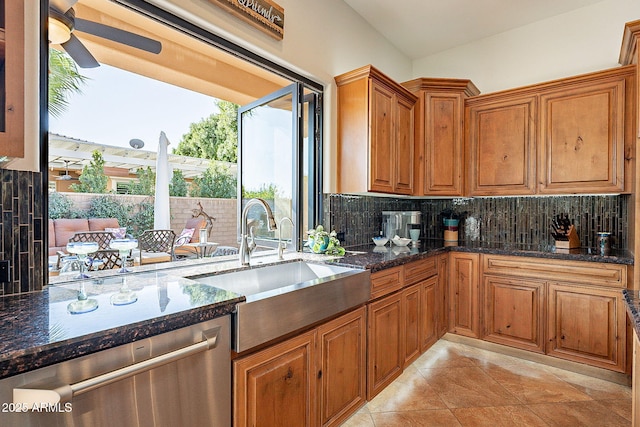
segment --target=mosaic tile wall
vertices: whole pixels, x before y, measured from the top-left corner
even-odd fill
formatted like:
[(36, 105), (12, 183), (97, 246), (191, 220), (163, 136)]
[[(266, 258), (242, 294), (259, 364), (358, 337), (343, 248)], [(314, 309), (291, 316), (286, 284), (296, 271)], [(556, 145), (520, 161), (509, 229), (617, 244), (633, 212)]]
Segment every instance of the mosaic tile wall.
[[(612, 232), (612, 248), (628, 249), (628, 212), (629, 196), (571, 196), (434, 199), (402, 199), (387, 197), (359, 196), (336, 194), (327, 194), (324, 201), (324, 223), (339, 232), (344, 232), (343, 246), (348, 247), (371, 243), (371, 237), (379, 235), (382, 227), (382, 210), (418, 210), (422, 212), (423, 229), (421, 234), (428, 239), (441, 239), (443, 235), (442, 212), (449, 209), (461, 214), (460, 240), (467, 243), (511, 245), (534, 249), (544, 249), (553, 245), (553, 239), (550, 235), (551, 222), (555, 215), (565, 213), (574, 222), (583, 247), (595, 247), (596, 231), (608, 231)], [(474, 235), (473, 230), (465, 228), (465, 223), (471, 225), (465, 218), (476, 218), (480, 233)]]
[(43, 220), (43, 197), (42, 178), (41, 173), (15, 171), (3, 169), (0, 172), (0, 198), (1, 202), (0, 243), (0, 259), (10, 261), (10, 282), (0, 283), (0, 296), (5, 295), (25, 293), (42, 289), (44, 282), (44, 257), (46, 253), (43, 242), (46, 221)]

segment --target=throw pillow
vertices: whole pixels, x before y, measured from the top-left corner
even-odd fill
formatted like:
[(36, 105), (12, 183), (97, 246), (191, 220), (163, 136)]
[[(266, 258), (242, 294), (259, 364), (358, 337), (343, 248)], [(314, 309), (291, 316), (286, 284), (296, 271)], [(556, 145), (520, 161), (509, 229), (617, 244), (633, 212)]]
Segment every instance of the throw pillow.
[(190, 242), (193, 235), (195, 231), (195, 228), (185, 228), (177, 238), (176, 241), (176, 245), (179, 246), (183, 245)]
[(118, 228), (105, 228), (104, 231), (107, 232), (111, 232), (114, 236), (114, 238), (118, 239), (122, 239), (126, 237), (126, 231), (127, 231), (126, 227), (120, 227)]

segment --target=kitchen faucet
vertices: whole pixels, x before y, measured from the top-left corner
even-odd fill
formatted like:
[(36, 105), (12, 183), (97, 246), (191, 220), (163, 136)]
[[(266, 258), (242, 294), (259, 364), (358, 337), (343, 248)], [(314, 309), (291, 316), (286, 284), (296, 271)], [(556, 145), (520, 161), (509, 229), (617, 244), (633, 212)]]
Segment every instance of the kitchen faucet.
[(250, 255), (256, 246), (252, 226), (250, 231), (251, 235), (251, 245), (249, 244), (247, 232), (248, 210), (255, 205), (261, 205), (264, 209), (268, 217), (267, 228), (269, 231), (273, 231), (277, 229), (276, 222), (271, 209), (265, 200), (258, 198), (251, 198), (246, 204), (241, 215), (241, 243), (239, 251), (239, 260), (241, 266), (249, 266), (250, 262)]
[(294, 226), (293, 222), (291, 218), (284, 216), (286, 217), (282, 217), (278, 225), (278, 260), (283, 260), (284, 258), (283, 257), (284, 251), (286, 247), (286, 242), (282, 242), (281, 238), (282, 236), (282, 224), (284, 220), (288, 220), (291, 224), (292, 231), (293, 233)]

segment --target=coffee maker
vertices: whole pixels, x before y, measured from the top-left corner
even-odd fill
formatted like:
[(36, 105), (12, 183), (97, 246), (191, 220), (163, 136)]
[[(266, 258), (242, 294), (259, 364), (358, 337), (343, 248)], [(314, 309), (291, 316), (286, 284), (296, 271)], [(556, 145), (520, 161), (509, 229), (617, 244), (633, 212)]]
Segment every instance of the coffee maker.
[(382, 211), (382, 231), (384, 236), (391, 239), (396, 235), (403, 238), (411, 238), (410, 231), (412, 229), (419, 229), (421, 234), (424, 232), (422, 230), (421, 211)]

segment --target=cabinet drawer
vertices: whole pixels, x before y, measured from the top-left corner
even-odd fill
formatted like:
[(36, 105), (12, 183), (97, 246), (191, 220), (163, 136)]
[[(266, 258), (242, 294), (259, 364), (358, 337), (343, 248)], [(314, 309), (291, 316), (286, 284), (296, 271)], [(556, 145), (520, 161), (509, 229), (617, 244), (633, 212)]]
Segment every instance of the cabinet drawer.
[(403, 267), (399, 266), (381, 271), (371, 274), (371, 300), (375, 299), (401, 289), (403, 286)]
[(405, 285), (413, 284), (428, 278), (437, 274), (437, 261), (436, 257), (431, 257), (426, 259), (409, 263), (404, 265), (404, 271)]
[(534, 258), (487, 255), (483, 255), (483, 274), (490, 274), (556, 280), (571, 282), (582, 284), (625, 288), (627, 283), (627, 267), (623, 265), (577, 261), (554, 260)]

